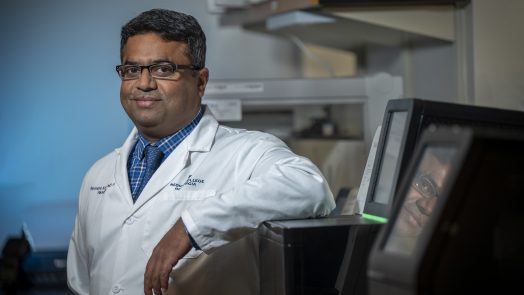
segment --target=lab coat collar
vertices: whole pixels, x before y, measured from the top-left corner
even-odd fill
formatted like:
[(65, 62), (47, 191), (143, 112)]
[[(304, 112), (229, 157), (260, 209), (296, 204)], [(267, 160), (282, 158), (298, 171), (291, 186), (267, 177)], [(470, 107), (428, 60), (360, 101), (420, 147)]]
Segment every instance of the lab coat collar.
[(217, 121), (212, 114), (207, 106), (204, 115), (199, 123), (188, 137), (191, 137), (191, 139), (187, 139), (188, 144), (189, 142), (188, 149), (189, 151), (200, 152), (209, 152), (213, 144), (216, 133), (219, 125)]
[(137, 210), (149, 200), (153, 197), (174, 178), (187, 166), (189, 158), (191, 152), (210, 152), (219, 125), (207, 107), (204, 115), (197, 126), (163, 162), (146, 185), (135, 203), (133, 205), (131, 194), (127, 170), (127, 161), (131, 151), (138, 138), (138, 133), (135, 126), (121, 148), (117, 150), (118, 156), (116, 165), (115, 179), (128, 205), (135, 208), (133, 212)]

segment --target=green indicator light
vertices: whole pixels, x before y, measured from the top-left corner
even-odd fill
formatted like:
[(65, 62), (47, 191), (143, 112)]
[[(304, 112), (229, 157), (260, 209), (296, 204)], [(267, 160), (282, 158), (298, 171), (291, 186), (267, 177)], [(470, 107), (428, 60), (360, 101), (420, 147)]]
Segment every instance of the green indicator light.
[(373, 215), (363, 213), (362, 215), (364, 219), (366, 219), (382, 223), (387, 223), (387, 218), (385, 218)]

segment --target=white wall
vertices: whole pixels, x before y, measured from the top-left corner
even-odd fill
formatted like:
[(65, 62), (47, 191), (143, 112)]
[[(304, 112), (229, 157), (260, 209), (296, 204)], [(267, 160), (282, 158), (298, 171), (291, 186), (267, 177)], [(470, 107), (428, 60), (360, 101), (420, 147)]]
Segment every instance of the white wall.
[(472, 69), (473, 73), (471, 82), (472, 92), (475, 104), (513, 109), (524, 111), (524, 19), (522, 15), (524, 11), (524, 0), (473, 0), (472, 4)]

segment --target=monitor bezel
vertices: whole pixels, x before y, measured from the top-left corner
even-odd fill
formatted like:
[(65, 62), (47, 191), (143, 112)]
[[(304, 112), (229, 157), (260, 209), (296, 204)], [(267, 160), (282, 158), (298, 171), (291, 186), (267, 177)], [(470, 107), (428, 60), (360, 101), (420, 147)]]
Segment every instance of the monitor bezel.
[[(413, 150), (416, 140), (411, 140), (413, 132), (418, 132), (418, 127), (413, 121), (414, 116), (419, 114), (415, 112), (420, 103), (419, 99), (397, 99), (389, 101), (384, 114), (379, 142), (377, 146), (377, 152), (374, 163), (370, 180), (370, 184), (368, 188), (364, 213), (370, 215), (388, 218), (392, 208), (394, 200), (393, 201), (394, 192), (398, 186), (396, 182), (398, 181), (400, 172), (405, 165), (403, 162), (405, 158), (403, 155), (405, 150)], [(389, 196), (387, 204), (375, 201), (375, 192), (377, 188), (379, 177), (382, 170), (382, 166), (384, 157), (385, 149), (389, 134), (392, 120), (394, 113), (405, 112), (407, 113), (405, 125), (402, 136), (397, 164), (395, 168), (392, 191)]]

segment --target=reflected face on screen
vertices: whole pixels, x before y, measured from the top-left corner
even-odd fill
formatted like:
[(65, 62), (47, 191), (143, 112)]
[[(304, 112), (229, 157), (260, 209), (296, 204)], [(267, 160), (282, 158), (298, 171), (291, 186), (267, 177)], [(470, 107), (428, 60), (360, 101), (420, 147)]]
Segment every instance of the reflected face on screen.
[(429, 148), (425, 151), (418, 168), (412, 179), (408, 192), (398, 216), (395, 221), (391, 234), (386, 245), (387, 249), (399, 252), (411, 253), (416, 243), (419, 236), (431, 215), (436, 205), (450, 167), (453, 149), (442, 147), (440, 148)]
[(428, 154), (422, 163), (411, 184), (408, 194), (398, 221), (400, 222), (397, 233), (403, 235), (418, 235), (432, 212), (436, 203), (444, 182), (445, 177), (450, 167), (442, 162), (432, 154)]

